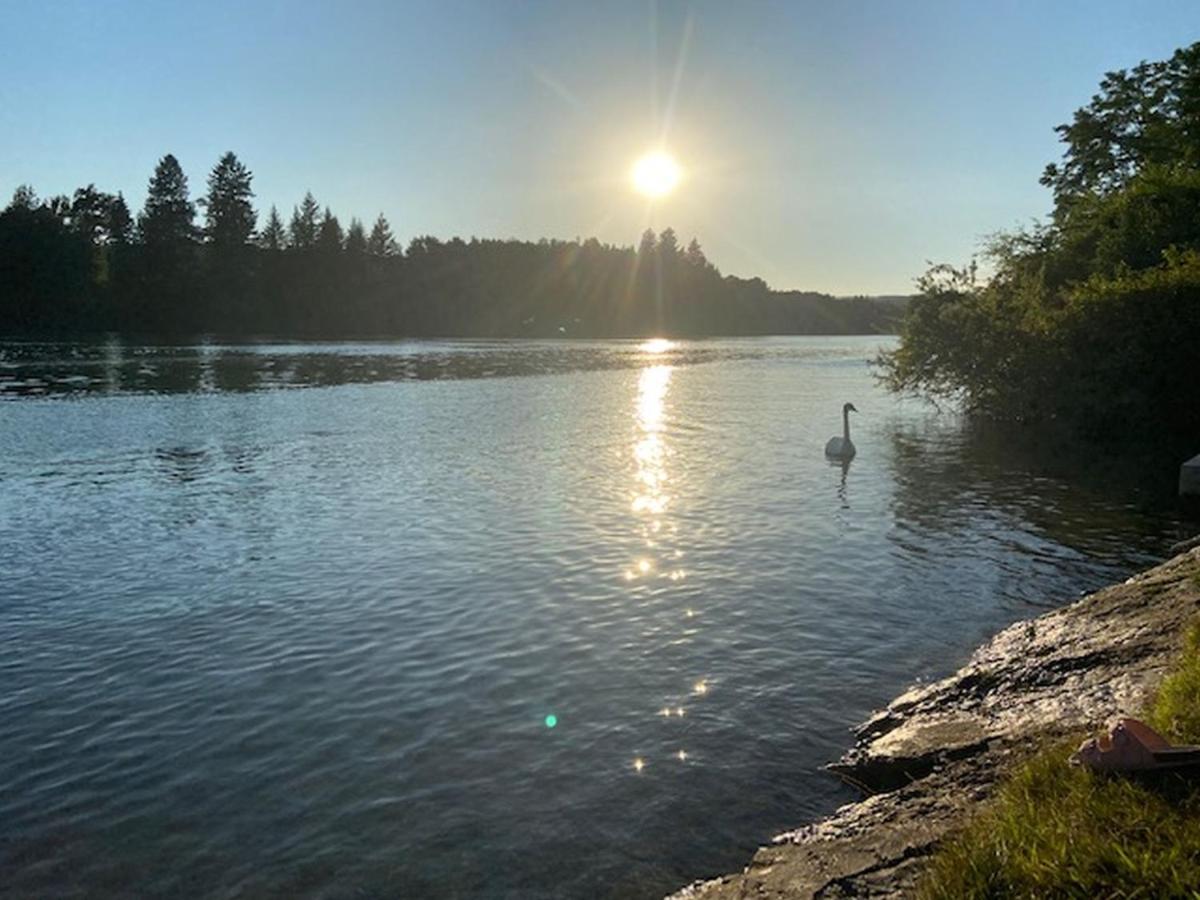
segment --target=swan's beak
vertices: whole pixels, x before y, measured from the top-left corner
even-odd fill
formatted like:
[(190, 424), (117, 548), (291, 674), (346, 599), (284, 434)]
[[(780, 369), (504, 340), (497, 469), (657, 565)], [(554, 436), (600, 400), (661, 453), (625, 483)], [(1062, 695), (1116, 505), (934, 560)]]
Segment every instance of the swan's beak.
[(849, 410), (853, 412), (858, 413), (858, 411), (854, 405), (850, 404), (848, 408)]

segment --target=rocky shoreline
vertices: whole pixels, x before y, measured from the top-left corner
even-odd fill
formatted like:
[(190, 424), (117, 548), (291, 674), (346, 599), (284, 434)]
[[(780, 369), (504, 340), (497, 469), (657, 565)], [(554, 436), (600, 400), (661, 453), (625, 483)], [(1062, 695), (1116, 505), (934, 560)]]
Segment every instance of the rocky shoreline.
[(758, 849), (744, 872), (688, 885), (668, 900), (710, 900), (911, 896), (928, 857), (946, 835), (964, 823), (976, 807), (991, 794), (1008, 763), (1039, 740), (1097, 730), (1112, 716), (1139, 711), (1179, 651), (1187, 623), (1200, 612), (1200, 547), (1192, 545), (1163, 564), (1060, 609), (1008, 627), (975, 652), (968, 663), (947, 679), (910, 689), (856, 729), (854, 746), (828, 769), (870, 794), (817, 822), (777, 836), (771, 845)]

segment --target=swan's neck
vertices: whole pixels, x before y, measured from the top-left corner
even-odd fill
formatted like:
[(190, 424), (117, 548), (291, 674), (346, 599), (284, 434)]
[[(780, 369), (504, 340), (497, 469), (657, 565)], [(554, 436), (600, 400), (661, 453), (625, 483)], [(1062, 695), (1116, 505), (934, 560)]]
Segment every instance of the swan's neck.
[(843, 436), (844, 440), (848, 445), (850, 442), (849, 415), (849, 410), (845, 409), (843, 411)]

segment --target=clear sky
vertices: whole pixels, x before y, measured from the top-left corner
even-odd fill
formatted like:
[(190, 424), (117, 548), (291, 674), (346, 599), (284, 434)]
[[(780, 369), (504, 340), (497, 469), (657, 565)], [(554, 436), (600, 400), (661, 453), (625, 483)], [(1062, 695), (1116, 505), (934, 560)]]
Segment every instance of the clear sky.
[[(1043, 166), (1061, 153), (1052, 128), (1089, 100), (1103, 72), (1162, 57), (1200, 38), (1200, 2), (997, 2), (911, 0), (888, 2), (571, 2), (346, 0), (342, 2), (167, 2), (0, 0), (0, 195), (27, 181), (44, 197), (92, 182), (140, 206), (156, 159), (171, 151), (181, 160), (196, 196), (220, 153), (233, 149), (252, 170), (260, 211), (276, 203), (285, 217), (307, 189), (344, 220), (387, 214), (398, 236), (596, 237), (632, 245), (647, 224), (696, 238), (724, 272), (760, 276), (774, 286), (844, 293), (907, 293), (927, 260), (964, 262), (984, 234), (1044, 215), (1050, 196), (1036, 182)], [(636, 157), (663, 141), (687, 173), (678, 190), (651, 206), (630, 189), (628, 173)]]

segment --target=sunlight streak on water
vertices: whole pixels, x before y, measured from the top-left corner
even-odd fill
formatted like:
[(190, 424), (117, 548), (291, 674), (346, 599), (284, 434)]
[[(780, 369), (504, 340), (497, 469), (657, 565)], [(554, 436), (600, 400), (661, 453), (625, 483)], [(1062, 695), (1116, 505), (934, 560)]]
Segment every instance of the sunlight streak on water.
[(667, 339), (659, 338), (654, 338), (646, 341), (639, 345), (639, 349), (643, 352), (656, 355), (665, 353), (670, 351), (676, 347), (675, 343)]

